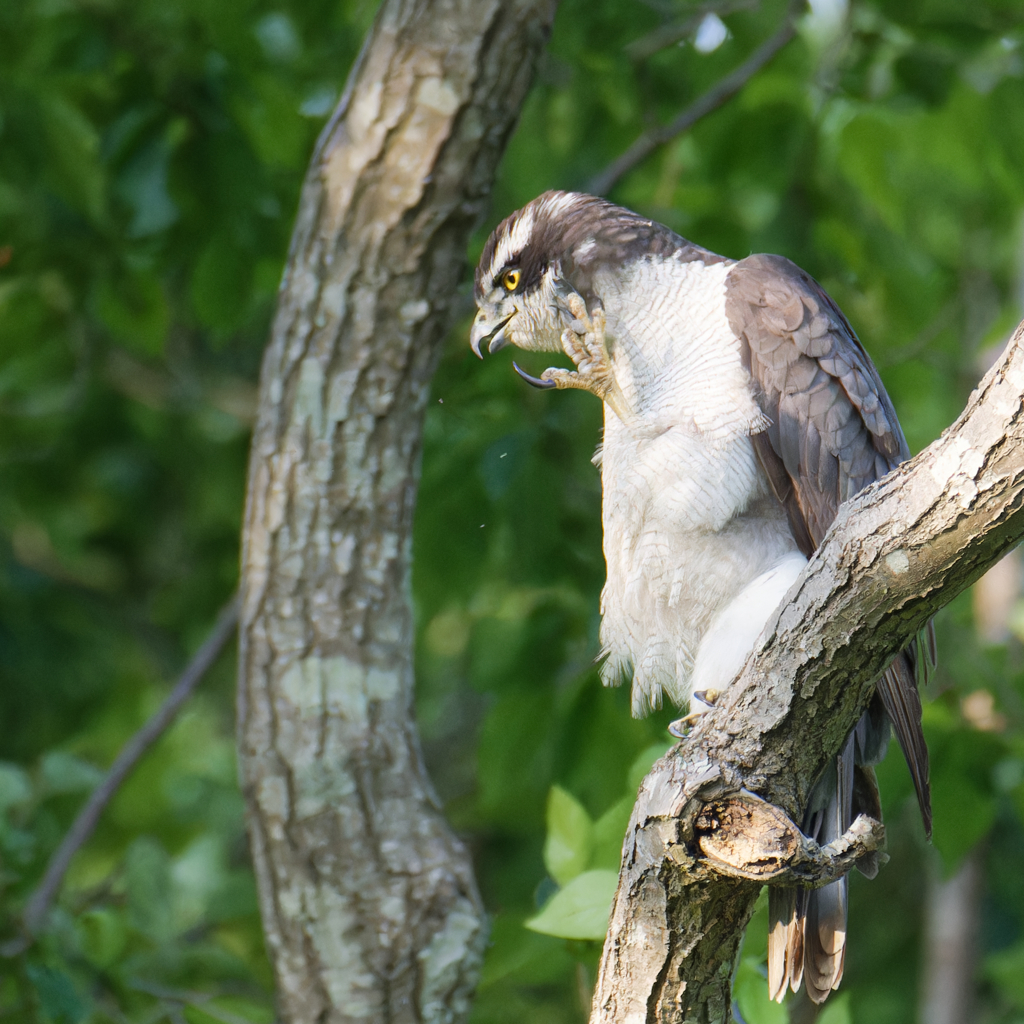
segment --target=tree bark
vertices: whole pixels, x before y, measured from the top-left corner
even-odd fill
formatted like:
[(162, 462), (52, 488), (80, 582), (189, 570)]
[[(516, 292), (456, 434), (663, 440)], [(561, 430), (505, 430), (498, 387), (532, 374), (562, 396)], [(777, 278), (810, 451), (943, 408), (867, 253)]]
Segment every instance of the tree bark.
[(742, 934), (774, 853), (766, 831), (754, 834), (745, 879), (724, 872), (717, 852), (735, 836), (733, 820), (757, 803), (746, 794), (757, 793), (782, 816), (800, 821), (811, 785), (844, 741), (871, 696), (875, 679), (893, 657), (938, 609), (976, 580), (1024, 535), (1024, 324), (1020, 325), (1000, 362), (987, 374), (958, 421), (933, 445), (843, 506), (830, 532), (763, 633), (761, 646), (712, 712), (657, 764), (643, 782), (624, 843), (622, 867), (591, 1014), (591, 1024), (646, 1024), (683, 1021), (716, 1024), (730, 1020), (730, 983)]
[(337, 110), (322, 134), (307, 176), (261, 379), (259, 414), (252, 445), (244, 536), (238, 711), (240, 766), (263, 921), (283, 1018), (290, 1023), (459, 1021), (467, 1010), (485, 942), (485, 922), (467, 851), (446, 826), (424, 770), (412, 715), (412, 616), (409, 591), (410, 533), (418, 476), (423, 408), (464, 266), (468, 236), (482, 216), (496, 167), (529, 87), (533, 66), (550, 26), (557, 0), (385, 0)]

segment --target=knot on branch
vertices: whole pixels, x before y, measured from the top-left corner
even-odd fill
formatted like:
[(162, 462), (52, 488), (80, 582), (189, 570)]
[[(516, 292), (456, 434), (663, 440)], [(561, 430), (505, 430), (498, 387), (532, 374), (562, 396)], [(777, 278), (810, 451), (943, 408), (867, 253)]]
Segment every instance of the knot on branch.
[(885, 830), (881, 822), (862, 814), (841, 837), (823, 847), (805, 835), (784, 811), (752, 793), (743, 791), (736, 795), (706, 803), (694, 821), (694, 837), (708, 867), (726, 876), (781, 885), (798, 885), (810, 888), (823, 886), (845, 875), (860, 860), (881, 850), (885, 841)]

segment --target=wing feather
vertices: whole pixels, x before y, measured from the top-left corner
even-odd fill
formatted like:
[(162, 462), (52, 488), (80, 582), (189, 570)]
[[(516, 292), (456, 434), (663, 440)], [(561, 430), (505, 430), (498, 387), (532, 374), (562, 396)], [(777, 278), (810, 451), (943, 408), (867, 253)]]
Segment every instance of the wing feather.
[[(841, 311), (812, 278), (782, 256), (756, 255), (736, 263), (727, 278), (727, 313), (759, 392), (758, 401), (772, 425), (751, 440), (774, 493), (784, 507), (798, 548), (808, 557), (821, 542), (841, 504), (910, 456), (907, 444), (878, 373)], [(845, 952), (845, 889), (830, 888), (800, 894), (794, 909), (787, 899), (777, 898), (773, 907), (773, 932), (769, 955), (772, 997), (778, 998), (788, 979), (795, 990), (803, 970), (812, 999), (820, 1003), (841, 977)], [(877, 694), (901, 745), (913, 779), (926, 831), (932, 833), (927, 749), (922, 730), (919, 685), (934, 662), (934, 634), (930, 624), (917, 640), (900, 653), (878, 682)], [(852, 747), (849, 780), (840, 773), (841, 789), (853, 789)], [(857, 728), (868, 734), (873, 713), (868, 711)], [(804, 823), (814, 831), (820, 815)], [(835, 793), (848, 806), (851, 794)], [(804, 946), (797, 950), (797, 933), (802, 933)], [(873, 754), (880, 756), (879, 741), (873, 741)], [(842, 832), (843, 821), (829, 826)]]
[[(794, 537), (806, 555), (819, 545), (842, 503), (910, 456), (890, 400), (875, 368), (843, 314), (816, 281), (790, 261), (780, 256), (756, 255), (736, 263), (727, 280), (727, 312), (734, 331), (744, 345), (750, 371), (760, 390), (759, 402), (773, 424), (766, 433), (769, 444), (754, 444), (774, 491), (786, 509)], [(914, 680), (917, 666), (927, 667), (934, 660), (919, 650), (922, 642), (933, 647), (933, 637), (925, 636), (901, 654), (879, 688), (911, 771), (928, 831), (931, 821), (927, 752), (920, 724), (920, 700)]]

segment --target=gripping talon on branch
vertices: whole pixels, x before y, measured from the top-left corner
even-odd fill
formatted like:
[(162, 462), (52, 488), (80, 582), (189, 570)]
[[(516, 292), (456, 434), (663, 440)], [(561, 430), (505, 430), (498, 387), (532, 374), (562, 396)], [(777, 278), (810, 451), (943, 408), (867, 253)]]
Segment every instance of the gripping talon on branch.
[(686, 715), (670, 723), (667, 728), (670, 734), (682, 739), (688, 732), (691, 725), (698, 721), (714, 707), (721, 695), (720, 691), (713, 689), (694, 691), (692, 699), (704, 706), (696, 708)]

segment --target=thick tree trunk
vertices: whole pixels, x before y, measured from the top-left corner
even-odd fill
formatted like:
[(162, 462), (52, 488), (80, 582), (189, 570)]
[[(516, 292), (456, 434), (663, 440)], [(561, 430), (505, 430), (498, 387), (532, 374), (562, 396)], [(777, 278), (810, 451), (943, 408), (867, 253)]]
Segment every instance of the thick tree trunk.
[(261, 381), (260, 408), (252, 448), (244, 538), (238, 703), (240, 766), (265, 932), (279, 987), (280, 1011), (287, 1022), (392, 1022), (457, 1021), (465, 1015), (482, 953), (486, 928), (468, 854), (446, 825), (424, 771), (411, 712), (413, 627), (409, 592), (410, 540), (425, 399), (464, 265), (468, 235), (479, 219), (554, 13), (554, 0), (385, 0), (340, 104), (321, 139), (306, 180)]
[[(730, 1020), (730, 978), (743, 930), (763, 881), (793, 881), (799, 857), (807, 858), (783, 819), (800, 820), (811, 784), (837, 752), (865, 706), (879, 672), (937, 610), (973, 582), (1024, 536), (1024, 324), (1020, 325), (1002, 360), (988, 373), (960, 419), (932, 446), (842, 507), (832, 529), (766, 630), (761, 647), (713, 712), (652, 769), (642, 785), (624, 844), (622, 866), (591, 1017), (592, 1024), (646, 1024), (683, 1021), (713, 1024)], [(840, 851), (810, 851), (822, 863), (838, 864)]]

